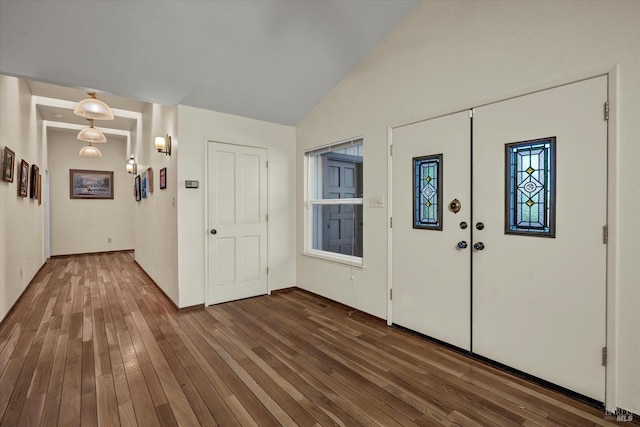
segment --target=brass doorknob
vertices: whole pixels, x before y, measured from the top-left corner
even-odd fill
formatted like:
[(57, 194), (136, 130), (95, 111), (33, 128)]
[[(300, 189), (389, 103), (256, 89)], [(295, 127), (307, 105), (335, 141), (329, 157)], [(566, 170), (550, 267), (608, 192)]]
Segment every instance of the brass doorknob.
[(461, 204), (459, 200), (457, 199), (453, 199), (449, 204), (449, 208), (452, 212), (457, 213), (459, 212), (461, 208)]

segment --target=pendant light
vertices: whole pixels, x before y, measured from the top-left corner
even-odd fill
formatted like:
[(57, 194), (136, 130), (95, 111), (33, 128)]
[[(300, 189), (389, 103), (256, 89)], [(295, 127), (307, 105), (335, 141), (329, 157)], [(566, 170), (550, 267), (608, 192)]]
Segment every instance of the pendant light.
[(90, 123), (90, 127), (81, 130), (77, 136), (78, 140), (84, 141), (92, 143), (106, 143), (107, 141), (105, 136), (101, 130), (94, 128), (93, 119), (87, 119)]
[(113, 114), (109, 106), (105, 103), (97, 98), (95, 92), (89, 92), (90, 97), (79, 102), (74, 110), (74, 114), (90, 119), (103, 120), (113, 120), (114, 118)]
[(82, 147), (82, 148), (79, 153), (80, 156), (87, 157), (102, 157), (102, 154), (99, 149), (91, 145), (91, 141), (87, 146)]

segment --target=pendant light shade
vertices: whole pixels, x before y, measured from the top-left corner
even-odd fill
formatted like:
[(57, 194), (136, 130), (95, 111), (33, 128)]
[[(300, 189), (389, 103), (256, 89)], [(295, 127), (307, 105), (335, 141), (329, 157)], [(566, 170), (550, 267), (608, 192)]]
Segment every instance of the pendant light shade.
[(92, 143), (106, 143), (107, 141), (105, 135), (98, 129), (94, 128), (93, 123), (93, 119), (87, 119), (90, 123), (90, 127), (81, 130), (77, 136), (78, 140), (84, 141)]
[(74, 114), (88, 119), (105, 120), (113, 120), (114, 118), (113, 114), (109, 106), (105, 103), (97, 98), (95, 92), (88, 93), (90, 97), (79, 102), (74, 110)]
[(82, 148), (79, 153), (80, 156), (89, 157), (102, 157), (102, 154), (99, 149), (91, 145), (91, 141), (87, 146), (82, 147)]

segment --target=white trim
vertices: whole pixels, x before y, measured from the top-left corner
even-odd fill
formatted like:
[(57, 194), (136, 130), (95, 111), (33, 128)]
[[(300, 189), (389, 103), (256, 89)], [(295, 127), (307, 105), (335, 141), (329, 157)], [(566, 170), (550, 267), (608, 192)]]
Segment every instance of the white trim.
[(392, 326), (392, 299), (391, 301), (393, 265), (392, 262), (393, 246), (391, 221), (393, 214), (392, 206), (393, 206), (392, 176), (393, 172), (392, 170), (393, 162), (392, 152), (393, 138), (393, 130), (389, 125), (387, 128), (387, 174), (388, 178), (387, 195), (387, 201), (388, 205), (387, 215), (388, 217), (386, 222), (387, 232), (387, 293), (386, 297), (387, 301), (387, 325)]
[(355, 268), (364, 269), (364, 263), (362, 258), (353, 256), (334, 253), (332, 252), (316, 250), (317, 249), (312, 249), (301, 254), (302, 256), (324, 260), (339, 264), (343, 264)]
[(337, 205), (348, 204), (363, 205), (363, 198), (346, 198), (344, 199), (313, 199), (307, 201), (308, 206), (313, 205)]
[(357, 137), (348, 139), (337, 142), (316, 147), (305, 150), (304, 155), (306, 156), (313, 155), (317, 155), (333, 151), (339, 149), (350, 147), (356, 145), (362, 145), (365, 139), (361, 136)]
[(618, 223), (619, 201), (618, 186), (616, 173), (618, 169), (618, 122), (619, 65), (615, 65), (608, 73), (608, 86), (609, 120), (607, 124), (608, 141), (607, 154), (607, 220), (608, 232), (607, 255), (606, 304), (606, 343), (608, 355), (607, 365), (605, 369), (605, 405), (607, 409), (613, 411), (617, 410), (616, 391), (617, 367), (618, 363), (617, 352), (617, 310), (616, 297), (618, 292), (617, 269)]

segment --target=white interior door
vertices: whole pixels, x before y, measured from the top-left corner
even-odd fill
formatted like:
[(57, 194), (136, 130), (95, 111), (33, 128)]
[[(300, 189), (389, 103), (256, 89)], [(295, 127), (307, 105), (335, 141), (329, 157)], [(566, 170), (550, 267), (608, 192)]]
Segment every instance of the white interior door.
[[(473, 124), (473, 223), (484, 222), (484, 230), (474, 230), (474, 243), (482, 241), (484, 250), (473, 250), (473, 349), (476, 353), (598, 400), (604, 401), (605, 369), (601, 364), (601, 351), (605, 343), (606, 246), (603, 242), (603, 227), (606, 223), (607, 194), (607, 126), (603, 116), (603, 106), (607, 98), (607, 78), (603, 76), (493, 104), (476, 109)], [(555, 237), (506, 234), (504, 223), (510, 221), (504, 207), (509, 201), (505, 195), (505, 144), (555, 136), (556, 154), (549, 164), (555, 168), (555, 179), (549, 179), (546, 185), (555, 188)], [(541, 163), (535, 154), (531, 167), (516, 178), (522, 185), (516, 197), (525, 211), (535, 210), (541, 200), (528, 198), (546, 184), (538, 173)]]
[(209, 195), (209, 268), (208, 303), (213, 304), (266, 294), (268, 290), (267, 283), (267, 154), (266, 149), (211, 142), (208, 151), (209, 179), (208, 183)]
[[(392, 254), (392, 279), (393, 287), (392, 310), (394, 323), (467, 350), (470, 346), (470, 248), (457, 247), (470, 244), (470, 122), (468, 111), (393, 129), (392, 181), (393, 201)], [(454, 213), (448, 205), (454, 198), (460, 202), (460, 212)]]

